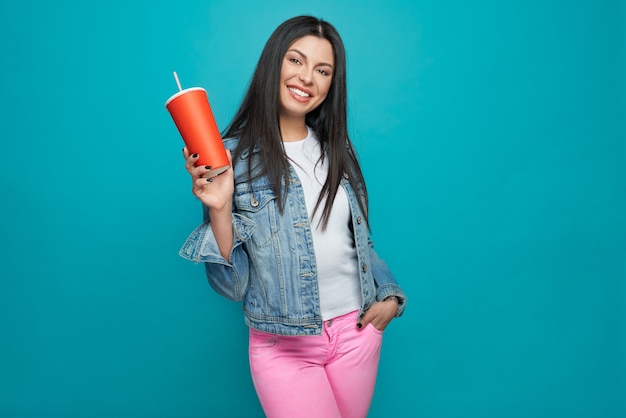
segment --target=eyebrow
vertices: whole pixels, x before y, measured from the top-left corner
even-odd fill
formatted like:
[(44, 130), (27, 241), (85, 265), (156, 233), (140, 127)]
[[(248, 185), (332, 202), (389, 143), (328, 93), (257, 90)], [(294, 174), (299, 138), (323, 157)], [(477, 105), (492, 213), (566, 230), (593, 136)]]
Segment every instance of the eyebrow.
[[(304, 53), (297, 49), (293, 48), (292, 48), (287, 51), (288, 52), (295, 52), (301, 55), (304, 59), (308, 59), (308, 57)], [(335, 68), (330, 64), (325, 62), (321, 62), (316, 65), (327, 66), (331, 68)]]

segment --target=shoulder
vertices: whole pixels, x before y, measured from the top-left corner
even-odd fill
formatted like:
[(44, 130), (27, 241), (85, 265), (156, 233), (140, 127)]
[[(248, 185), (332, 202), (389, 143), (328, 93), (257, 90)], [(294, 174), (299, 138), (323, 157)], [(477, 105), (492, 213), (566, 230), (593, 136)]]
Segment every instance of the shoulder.
[(239, 138), (235, 137), (231, 137), (229, 138), (224, 138), (223, 141), (224, 147), (230, 151), (231, 151), (231, 154), (235, 150), (239, 142)]
[(231, 152), (232, 162), (236, 184), (248, 182), (250, 177), (250, 174), (247, 169), (252, 168), (252, 177), (255, 178), (260, 166), (256, 160), (260, 146), (258, 143), (254, 145), (254, 149), (251, 151), (246, 149), (240, 150), (239, 155), (235, 156), (236, 152), (235, 152), (240, 144), (240, 139), (237, 137), (227, 137), (223, 139), (224, 147)]

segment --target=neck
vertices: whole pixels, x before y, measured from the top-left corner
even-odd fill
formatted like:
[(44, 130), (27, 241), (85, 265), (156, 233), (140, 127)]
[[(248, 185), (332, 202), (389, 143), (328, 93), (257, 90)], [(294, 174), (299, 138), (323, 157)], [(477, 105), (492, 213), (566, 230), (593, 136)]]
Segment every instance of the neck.
[(282, 117), (280, 120), (280, 129), (283, 142), (292, 142), (301, 140), (307, 137), (308, 133), (304, 118), (286, 118)]

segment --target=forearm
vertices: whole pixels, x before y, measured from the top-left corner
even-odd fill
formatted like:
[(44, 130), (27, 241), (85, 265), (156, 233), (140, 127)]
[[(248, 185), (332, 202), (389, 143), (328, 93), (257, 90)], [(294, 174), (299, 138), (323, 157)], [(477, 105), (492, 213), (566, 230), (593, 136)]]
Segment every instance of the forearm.
[(395, 298), (394, 302), (398, 305), (396, 316), (401, 316), (406, 305), (406, 295), (397, 283), (393, 275), (386, 264), (371, 247), (370, 250), (370, 259), (371, 271), (376, 283), (377, 291), (377, 301), (385, 301), (391, 298)]
[(218, 210), (209, 209), (210, 224), (218, 246), (221, 256), (228, 261), (233, 245), (234, 241), (231, 206), (230, 204), (218, 211)]

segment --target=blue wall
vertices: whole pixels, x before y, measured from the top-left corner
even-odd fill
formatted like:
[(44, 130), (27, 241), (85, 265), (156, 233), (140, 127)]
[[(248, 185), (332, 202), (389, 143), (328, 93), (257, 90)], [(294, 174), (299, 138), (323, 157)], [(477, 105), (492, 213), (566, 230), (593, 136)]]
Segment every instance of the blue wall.
[(171, 74), (176, 69), (184, 86), (206, 86), (220, 126), (224, 127), (236, 108), (267, 37), (281, 21), (296, 14), (311, 13), (333, 22), (343, 35), (348, 50), (351, 130), (370, 184), (374, 240), (411, 298), (406, 315), (388, 328), (371, 417), (468, 417), (623, 417), (626, 413), (626, 12), (623, 1), (354, 1), (281, 2), (275, 1), (40, 1), (2, 3), (0, 7), (0, 320), (0, 417), (262, 417), (249, 377), (245, 329), (240, 307), (211, 292), (200, 266), (182, 260), (176, 253), (184, 238), (200, 221), (200, 207), (192, 196), (180, 152), (182, 143), (163, 103), (177, 89)]

